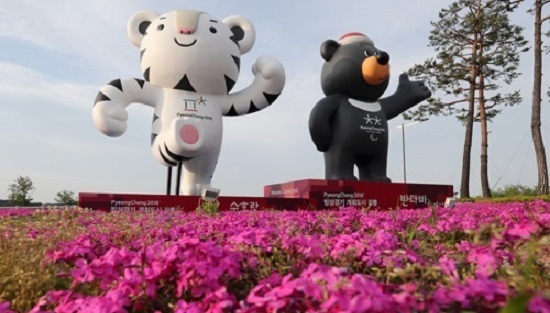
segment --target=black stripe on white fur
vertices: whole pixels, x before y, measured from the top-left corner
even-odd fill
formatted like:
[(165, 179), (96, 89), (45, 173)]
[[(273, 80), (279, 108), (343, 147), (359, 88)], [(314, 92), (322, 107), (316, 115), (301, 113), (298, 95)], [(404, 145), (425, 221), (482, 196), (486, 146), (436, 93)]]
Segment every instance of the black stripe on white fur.
[(232, 58), (235, 64), (240, 71), (240, 57), (231, 55)]
[(98, 93), (95, 100), (94, 105), (94, 106), (98, 103), (102, 101), (110, 101), (111, 99), (101, 92), (98, 92)]
[(230, 91), (233, 87), (235, 85), (235, 81), (228, 76), (226, 75), (224, 75), (224, 78), (226, 83), (227, 93), (231, 92)]
[(186, 74), (183, 77), (174, 88), (175, 89), (187, 91), (196, 92), (195, 88), (192, 86)]
[(279, 96), (279, 94), (270, 94), (263, 92), (263, 94), (265, 98), (269, 105), (271, 105)]
[(179, 162), (184, 162), (189, 160), (193, 158), (191, 157), (187, 157), (179, 155), (169, 150), (169, 148), (164, 143), (164, 147), (168, 155), (173, 159)]
[(108, 83), (108, 85), (110, 85), (118, 89), (122, 92), (123, 92), (123, 89), (121, 79), (115, 79)]
[(177, 163), (172, 161), (165, 156), (159, 144), (158, 149), (160, 154), (165, 163), (169, 166), (176, 166), (177, 164)]

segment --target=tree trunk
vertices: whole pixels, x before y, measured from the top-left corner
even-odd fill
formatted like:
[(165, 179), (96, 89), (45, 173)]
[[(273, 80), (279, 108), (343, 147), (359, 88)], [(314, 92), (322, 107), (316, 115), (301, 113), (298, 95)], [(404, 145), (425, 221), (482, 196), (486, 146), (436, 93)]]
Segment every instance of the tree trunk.
[(538, 174), (538, 178), (537, 191), (538, 195), (544, 195), (549, 194), (549, 184), (547, 162), (544, 144), (543, 143), (541, 131), (541, 89), (542, 67), (542, 45), (541, 32), (542, 18), (541, 14), (543, 4), (542, 0), (535, 0), (534, 42), (534, 80), (532, 100), (531, 125), (531, 132), (536, 154)]
[(481, 162), (480, 167), (481, 173), (481, 179), (482, 195), (484, 198), (488, 198), (492, 197), (489, 183), (488, 174), (488, 141), (487, 120), (485, 114), (485, 108), (482, 100), (480, 100), (479, 111), (480, 109), (481, 139), (481, 152), (480, 156)]
[[(470, 178), (471, 156), (471, 151), (473, 131), (475, 99), (476, 81), (477, 73), (476, 66), (478, 38), (478, 32), (475, 32), (472, 44), (472, 58), (470, 80), (470, 85), (468, 99), (468, 110), (465, 125), (465, 133), (463, 153), (461, 182), (460, 193), (460, 198), (470, 198)], [(477, 14), (479, 14), (479, 8)]]
[(473, 129), (474, 100), (475, 92), (474, 87), (475, 83), (471, 83), (469, 99), (469, 103), (467, 116), (465, 124), (465, 135), (463, 153), (461, 182), (460, 193), (460, 198), (470, 198), (469, 188), (470, 182), (470, 174), (471, 152)]
[(484, 86), (483, 53), (483, 36), (480, 40), (479, 57), (479, 68), (478, 72), (479, 78), (479, 89), (478, 93), (479, 99), (479, 115), (480, 119), (481, 139), (481, 151), (480, 156), (481, 162), (480, 167), (481, 173), (481, 178), (482, 196), (485, 198), (491, 198), (491, 192), (488, 177), (488, 138), (487, 121), (485, 105), (484, 90), (485, 86)]

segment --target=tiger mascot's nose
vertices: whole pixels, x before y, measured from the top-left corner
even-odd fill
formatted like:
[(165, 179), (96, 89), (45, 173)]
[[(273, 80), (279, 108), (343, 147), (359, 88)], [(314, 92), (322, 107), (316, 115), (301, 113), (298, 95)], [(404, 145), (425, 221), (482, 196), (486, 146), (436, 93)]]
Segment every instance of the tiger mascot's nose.
[(196, 30), (196, 28), (184, 27), (185, 28), (181, 28), (177, 31), (181, 34), (193, 34)]
[(179, 34), (191, 34), (195, 33), (197, 29), (200, 16), (203, 13), (198, 11), (184, 10), (176, 11), (175, 26)]

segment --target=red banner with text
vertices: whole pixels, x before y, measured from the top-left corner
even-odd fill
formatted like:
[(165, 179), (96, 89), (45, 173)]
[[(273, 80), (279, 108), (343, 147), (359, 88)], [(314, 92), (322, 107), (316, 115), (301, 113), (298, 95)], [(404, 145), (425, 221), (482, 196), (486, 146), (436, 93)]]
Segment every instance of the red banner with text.
[[(432, 205), (442, 205), (448, 197), (453, 197), (453, 187), (448, 185), (406, 184), (314, 179), (306, 179), (268, 186), (264, 186), (264, 197), (236, 197), (222, 196), (218, 198), (220, 211), (261, 210), (288, 210), (335, 209), (341, 207), (353, 207), (383, 210), (400, 208), (405, 209), (423, 208)], [(132, 194), (79, 193), (79, 207), (110, 212), (147, 212), (173, 210), (193, 211), (201, 205), (201, 198), (197, 196), (176, 196)]]

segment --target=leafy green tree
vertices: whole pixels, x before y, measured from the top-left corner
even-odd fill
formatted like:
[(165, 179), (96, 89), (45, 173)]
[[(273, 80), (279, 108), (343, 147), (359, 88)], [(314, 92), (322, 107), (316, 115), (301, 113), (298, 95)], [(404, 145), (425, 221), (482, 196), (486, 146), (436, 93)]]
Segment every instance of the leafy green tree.
[(509, 84), (518, 76), (519, 52), (528, 50), (524, 46), (528, 43), (521, 34), (523, 28), (511, 24), (508, 17), (509, 13), (516, 8), (517, 4), (504, 0), (457, 0), (439, 12), (439, 21), (431, 23), (433, 27), (429, 37), (430, 46), (434, 48), (436, 55), (415, 66), (408, 71), (409, 75), (424, 80), (434, 91), (434, 95), (440, 95), (404, 114), (405, 119), (426, 120), (431, 116), (448, 115), (456, 116), (465, 127), (460, 196), (464, 198), (470, 198), (470, 183), (471, 150), (474, 122), (481, 122), (481, 185), (484, 198), (491, 196), (488, 178), (488, 136), (487, 123), (500, 113), (502, 106), (510, 106), (518, 104), (521, 100), (519, 91), (503, 94), (500, 91), (499, 81)]
[(502, 197), (525, 196), (535, 196), (537, 192), (535, 188), (517, 184), (518, 185), (507, 185), (502, 188), (495, 189), (492, 193), (493, 197)]
[(16, 206), (22, 206), (31, 204), (32, 200), (31, 195), (35, 188), (34, 187), (31, 178), (27, 177), (20, 176), (14, 180), (14, 183), (9, 185), (8, 192), (8, 198), (11, 203)]
[(66, 190), (62, 190), (62, 191), (57, 192), (56, 196), (54, 200), (55, 202), (64, 204), (65, 205), (75, 205), (78, 203), (77, 199), (75, 195), (75, 192)]

